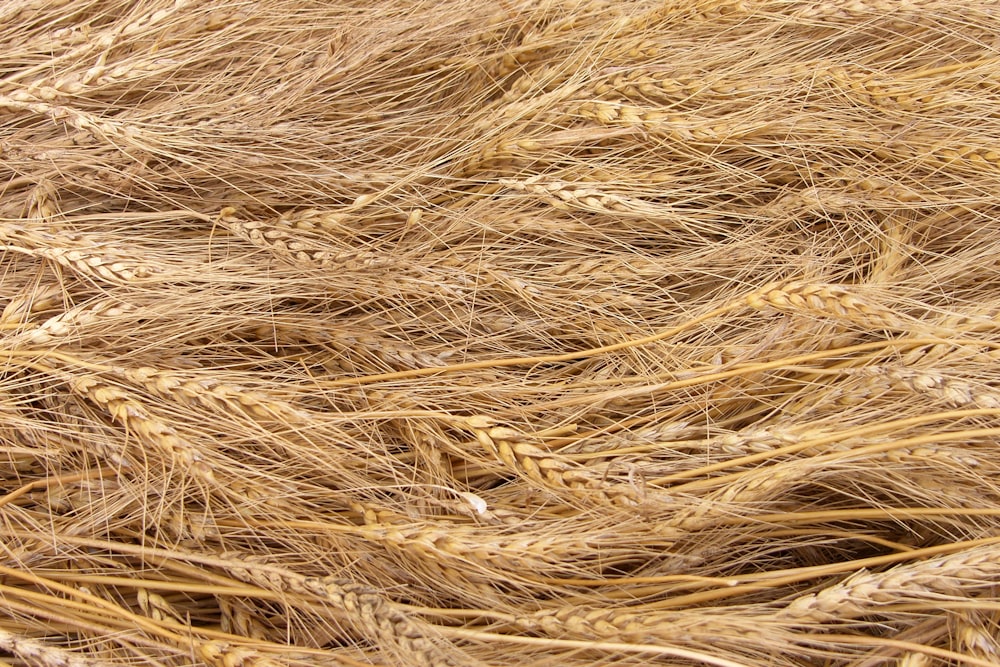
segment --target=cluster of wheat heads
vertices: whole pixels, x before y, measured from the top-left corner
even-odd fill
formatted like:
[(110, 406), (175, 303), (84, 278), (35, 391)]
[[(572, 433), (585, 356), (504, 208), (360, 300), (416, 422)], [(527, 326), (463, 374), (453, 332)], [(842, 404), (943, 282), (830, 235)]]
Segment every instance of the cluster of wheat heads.
[(5, 0), (0, 18), (0, 666), (63, 667), (130, 665), (240, 667), (706, 665), (724, 667), (996, 665), (1000, 660), (1000, 141), (1000, 12), (994, 2), (939, 0), (506, 0), (261, 0)]

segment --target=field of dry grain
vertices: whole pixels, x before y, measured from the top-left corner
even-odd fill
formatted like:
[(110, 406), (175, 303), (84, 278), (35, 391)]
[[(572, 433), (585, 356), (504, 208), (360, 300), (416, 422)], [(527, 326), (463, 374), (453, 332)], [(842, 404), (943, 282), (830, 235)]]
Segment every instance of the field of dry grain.
[(0, 25), (0, 667), (579, 667), (665, 665), (684, 667), (992, 667), (1000, 658), (1000, 4), (971, 0), (2, 0)]

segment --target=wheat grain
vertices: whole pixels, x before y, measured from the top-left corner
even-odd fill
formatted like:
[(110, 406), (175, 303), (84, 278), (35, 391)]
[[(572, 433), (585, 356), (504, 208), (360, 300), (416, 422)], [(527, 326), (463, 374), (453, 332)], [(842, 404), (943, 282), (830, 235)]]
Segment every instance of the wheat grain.
[(213, 641), (203, 643), (197, 646), (197, 656), (213, 667), (282, 667), (283, 663), (261, 654), (257, 651), (250, 649), (236, 646), (220, 641)]
[(22, 291), (21, 295), (17, 295), (10, 297), (0, 314), (0, 325), (13, 325), (22, 326), (27, 323), (32, 315), (48, 311), (56, 307), (61, 301), (63, 290), (59, 285), (45, 285), (41, 286), (31, 285)]
[(973, 611), (967, 611), (954, 614), (956, 630), (959, 646), (967, 653), (985, 660), (995, 662), (1000, 658), (1000, 646), (990, 626), (996, 620), (983, 618), (984, 614)]
[(47, 223), (51, 227), (55, 226), (55, 218), (61, 214), (57, 202), (58, 193), (52, 183), (42, 179), (32, 190), (26, 204), (26, 216), (29, 220)]
[(930, 658), (926, 653), (908, 652), (902, 655), (896, 662), (897, 667), (929, 667), (932, 663)]
[(224, 632), (254, 639), (266, 639), (270, 634), (268, 630), (257, 618), (254, 610), (245, 608), (246, 607), (237, 600), (219, 599), (221, 628)]
[(143, 612), (154, 620), (172, 619), (182, 623), (184, 621), (174, 607), (162, 596), (156, 593), (152, 593), (145, 589), (139, 589), (136, 595), (139, 607)]

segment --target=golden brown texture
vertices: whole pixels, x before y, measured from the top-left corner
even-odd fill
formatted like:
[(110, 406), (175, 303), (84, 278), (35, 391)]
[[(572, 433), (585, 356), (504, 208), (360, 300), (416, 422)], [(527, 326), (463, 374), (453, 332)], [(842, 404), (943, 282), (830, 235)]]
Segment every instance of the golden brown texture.
[(975, 1), (622, 0), (389, 1), (7, 0), (0, 12), (0, 665), (64, 666), (673, 665), (748, 667), (991, 665), (1000, 662), (1000, 202), (1000, 9)]

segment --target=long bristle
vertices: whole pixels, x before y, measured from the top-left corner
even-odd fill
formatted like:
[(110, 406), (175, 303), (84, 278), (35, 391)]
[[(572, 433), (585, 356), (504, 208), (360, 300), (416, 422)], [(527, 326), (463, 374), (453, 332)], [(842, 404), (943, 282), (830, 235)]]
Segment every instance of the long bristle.
[(266, 0), (236, 3), (217, 0), (6, 0), (0, 9), (0, 666), (498, 666), (709, 665), (720, 667), (993, 666), (1000, 658), (1000, 226), (1000, 15), (993, 3), (970, 0), (441, 0)]

